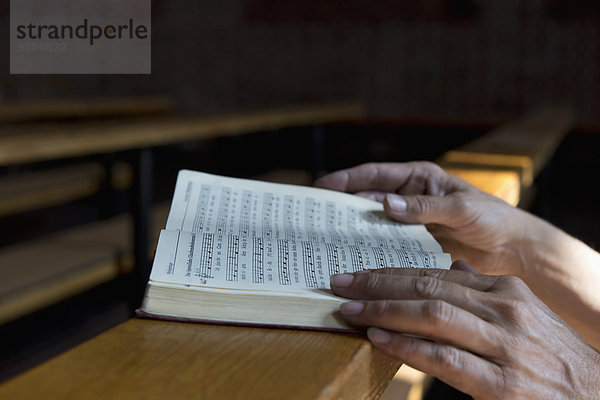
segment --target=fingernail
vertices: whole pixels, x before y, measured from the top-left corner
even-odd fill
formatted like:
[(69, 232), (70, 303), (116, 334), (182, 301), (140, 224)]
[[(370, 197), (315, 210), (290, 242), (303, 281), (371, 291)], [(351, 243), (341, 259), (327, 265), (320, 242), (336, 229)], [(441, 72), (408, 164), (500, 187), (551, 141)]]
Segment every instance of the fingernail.
[(371, 327), (367, 331), (367, 335), (370, 341), (376, 344), (386, 344), (390, 342), (392, 337), (391, 338), (391, 334), (383, 330), (376, 328)]
[(340, 288), (344, 288), (349, 287), (352, 283), (355, 277), (351, 274), (335, 274), (337, 275), (332, 275), (330, 278), (330, 285), (333, 286)]
[(363, 304), (359, 302), (348, 302), (343, 304), (340, 308), (340, 312), (344, 315), (350, 316), (359, 314), (364, 308)]
[(407, 203), (405, 199), (400, 196), (388, 194), (386, 197), (388, 204), (392, 211), (399, 213), (405, 213), (407, 209)]

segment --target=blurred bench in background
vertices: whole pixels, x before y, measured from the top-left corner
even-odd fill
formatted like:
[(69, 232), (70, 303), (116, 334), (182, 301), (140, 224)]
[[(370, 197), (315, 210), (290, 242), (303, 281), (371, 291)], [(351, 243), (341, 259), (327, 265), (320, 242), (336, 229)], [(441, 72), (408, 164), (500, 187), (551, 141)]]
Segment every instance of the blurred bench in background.
[(519, 173), (522, 187), (527, 188), (531, 186), (538, 175), (547, 164), (566, 135), (572, 129), (574, 122), (574, 114), (568, 107), (548, 106), (530, 113), (515, 121), (501, 126), (475, 140), (444, 154), (438, 162), (445, 167), (452, 168), (465, 168), (513, 170)]
[(99, 163), (88, 162), (69, 166), (57, 167), (19, 173), (15, 173), (0, 177), (0, 217), (12, 215), (64, 204), (95, 195), (107, 187), (120, 191), (128, 189), (132, 182), (132, 174), (131, 167), (125, 163), (118, 163), (108, 167), (112, 170), (107, 174), (106, 167)]
[(128, 97), (85, 99), (44, 100), (13, 102), (0, 101), (0, 122), (27, 122), (45, 120), (50, 120), (113, 117), (121, 117), (164, 113), (174, 111), (174, 101), (168, 97), (160, 96), (148, 96), (144, 97)]
[[(112, 280), (132, 270), (133, 266), (132, 235), (132, 217), (126, 214), (101, 221), (87, 224), (56, 233), (43, 238), (0, 248), (0, 274), (2, 278), (0, 286), (0, 325), (31, 313)], [(159, 230), (165, 227), (169, 204), (155, 206), (152, 215), (152, 236), (158, 238)]]
[[(291, 127), (320, 125), (334, 122), (359, 119), (365, 114), (362, 106), (353, 103), (319, 104), (206, 116), (178, 116), (166, 113), (172, 109), (172, 102), (165, 98), (132, 99), (118, 99), (8, 104), (0, 104), (0, 120), (9, 120), (0, 136), (0, 167), (14, 166), (51, 160), (61, 160), (101, 153), (110, 153)], [(0, 249), (0, 324), (26, 315), (106, 282), (132, 270), (133, 262), (133, 222), (130, 216), (124, 215), (107, 220), (75, 227), (34, 240)], [(122, 191), (131, 187), (134, 173), (130, 165), (122, 163), (103, 165), (97, 162), (73, 163), (67, 166), (12, 172), (0, 177), (0, 217), (51, 207), (96, 195), (105, 189)], [(154, 220), (159, 219), (159, 226), (164, 226), (166, 206), (154, 210)], [(153, 228), (150, 237), (158, 238), (158, 230)], [(146, 118), (120, 118), (142, 115)], [(62, 121), (71, 118), (81, 118), (75, 121)], [(93, 117), (108, 117), (98, 121)], [(29, 122), (44, 118), (44, 122)]]

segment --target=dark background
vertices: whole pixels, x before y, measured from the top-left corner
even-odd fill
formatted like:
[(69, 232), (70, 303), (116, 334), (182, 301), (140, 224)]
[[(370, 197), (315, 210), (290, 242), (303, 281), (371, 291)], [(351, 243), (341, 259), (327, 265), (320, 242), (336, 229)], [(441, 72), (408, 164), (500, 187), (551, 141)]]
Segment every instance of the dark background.
[[(12, 76), (8, 75), (8, 40), (2, 40), (0, 51), (7, 56), (0, 63), (0, 98), (15, 100), (64, 97), (153, 94), (172, 95), (181, 107), (196, 112), (228, 111), (233, 109), (325, 100), (355, 100), (364, 103), (374, 117), (398, 120), (402, 118), (502, 119), (513, 117), (545, 102), (565, 102), (576, 108), (582, 122), (600, 122), (600, 6), (596, 0), (507, 0), (495, 2), (479, 0), (433, 0), (428, 2), (335, 0), (230, 0), (208, 1), (152, 0), (152, 74), (132, 76)], [(9, 9), (7, 0), (2, 0), (0, 23), (8, 37)]]
[[(9, 0), (0, 1), (0, 55), (0, 100), (11, 101), (87, 97), (157, 95), (171, 96), (181, 111), (203, 114), (327, 101), (355, 101), (366, 105), (370, 117), (362, 124), (341, 124), (325, 127), (325, 170), (332, 170), (368, 161), (431, 160), (494, 127), (546, 103), (569, 104), (577, 114), (577, 123), (537, 182), (539, 190), (531, 210), (595, 247), (600, 245), (600, 205), (596, 188), (600, 161), (600, 3), (593, 0), (506, 0), (502, 1), (464, 0), (405, 1), (239, 0), (199, 1), (154, 0), (152, 7), (152, 75), (9, 75), (8, 47)], [(128, 317), (128, 310), (124, 302), (125, 282), (116, 281), (0, 328), (0, 380), (9, 376), (102, 331)], [(184, 167), (231, 176), (250, 176), (275, 168), (311, 168), (311, 130), (298, 128), (166, 147), (156, 151), (155, 201), (169, 200), (177, 170)], [(47, 235), (78, 224), (102, 218), (98, 199), (87, 199), (71, 204), (0, 220), (0, 246)], [(126, 211), (129, 206), (129, 194), (123, 193), (113, 212)], [(19, 167), (23, 169), (44, 168), (46, 164)], [(128, 160), (128, 154), (116, 154), (116, 159)]]

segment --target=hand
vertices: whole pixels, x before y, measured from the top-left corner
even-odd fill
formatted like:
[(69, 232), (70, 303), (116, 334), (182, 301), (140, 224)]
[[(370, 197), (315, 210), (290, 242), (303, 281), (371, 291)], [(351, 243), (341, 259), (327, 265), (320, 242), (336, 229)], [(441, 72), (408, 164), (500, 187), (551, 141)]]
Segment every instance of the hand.
[(433, 163), (425, 162), (413, 162), (409, 163), (398, 163), (366, 164), (327, 175), (316, 181), (314, 186), (352, 193), (383, 202), (385, 211), (389, 217), (404, 223), (424, 223), (447, 252), (451, 253), (455, 259), (464, 259), (483, 273), (494, 274), (510, 274), (519, 275), (523, 266), (523, 255), (520, 249), (525, 226), (531, 225), (536, 218), (507, 204), (501, 200), (477, 189), (459, 178), (449, 174)]
[[(600, 390), (600, 354), (588, 345), (565, 323), (536, 297), (519, 278), (508, 276), (488, 276), (457, 270), (387, 269), (363, 273), (336, 275), (332, 276), (332, 289), (335, 294), (357, 300), (343, 304), (340, 311), (346, 321), (354, 325), (368, 327), (368, 337), (376, 347), (407, 364), (436, 377), (477, 399), (596, 399)], [(463, 262), (456, 262), (452, 268), (468, 269)]]

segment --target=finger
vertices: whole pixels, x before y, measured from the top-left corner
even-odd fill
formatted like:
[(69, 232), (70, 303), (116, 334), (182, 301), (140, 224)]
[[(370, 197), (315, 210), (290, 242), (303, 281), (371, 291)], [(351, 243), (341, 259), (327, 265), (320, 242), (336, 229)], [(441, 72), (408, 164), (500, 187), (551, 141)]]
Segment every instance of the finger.
[(345, 303), (340, 307), (340, 313), (346, 322), (355, 326), (369, 327), (373, 326), (392, 331), (426, 337), (444, 343), (450, 344), (487, 357), (497, 357), (498, 330), (491, 324), (482, 320), (472, 313), (441, 300), (373, 300), (371, 301), (353, 301)]
[(474, 354), (450, 346), (383, 330), (376, 328), (370, 328), (367, 332), (369, 338), (374, 345), (386, 353), (421, 371), (436, 377), (459, 390), (477, 398), (488, 398), (490, 393), (500, 393), (502, 386), (501, 380), (502, 372), (499, 366)]
[(407, 194), (420, 194), (443, 195), (449, 190), (468, 185), (443, 171), (439, 166), (429, 162), (411, 162), (407, 163), (369, 163), (331, 173), (314, 182), (314, 186), (352, 193), (373, 190), (387, 192), (395, 192)]
[[(336, 295), (352, 299), (371, 300), (442, 300), (470, 312), (487, 321), (493, 320), (496, 314), (488, 305), (489, 294), (483, 292), (492, 286), (496, 279), (468, 273), (456, 274), (447, 274), (448, 271), (438, 270), (423, 270), (423, 274), (418, 275), (398, 274), (392, 273), (388, 274), (374, 273), (347, 274), (332, 276), (331, 281), (331, 288)], [(440, 279), (435, 276), (436, 273), (450, 276), (454, 281)], [(465, 286), (465, 282), (472, 287)]]
[[(472, 289), (484, 292), (490, 289), (496, 282), (498, 278), (497, 276), (484, 275), (467, 271), (424, 268), (385, 268), (381, 269), (369, 270), (371, 274), (366, 274), (361, 271), (356, 274), (346, 274), (332, 275), (331, 280), (331, 286), (340, 289), (349, 287), (352, 285), (365, 285), (371, 287), (375, 290), (379, 289), (376, 285), (377, 276), (370, 275), (388, 275), (408, 279), (413, 279), (421, 277), (428, 278), (437, 279), (448, 282), (453, 282)], [(351, 277), (345, 278), (337, 278), (341, 275), (351, 275)], [(381, 282), (385, 282), (386, 278), (382, 277)]]
[(464, 261), (460, 260), (456, 260), (451, 266), (451, 270), (467, 272), (473, 274), (480, 275), (480, 273), (474, 268), (470, 265)]
[(372, 200), (379, 202), (383, 202), (388, 192), (374, 191), (360, 191), (362, 192), (358, 192), (354, 193), (355, 195)]
[(397, 221), (405, 223), (434, 224), (433, 223), (451, 227), (464, 222), (463, 205), (456, 196), (451, 195), (445, 196), (415, 195), (409, 196), (405, 195), (387, 194), (383, 202), (385, 212), (391, 218)]

